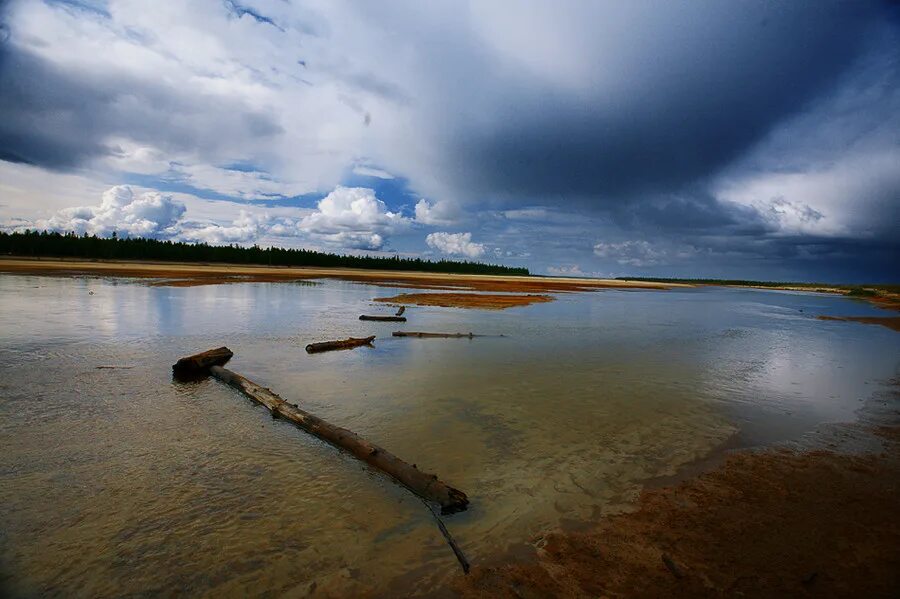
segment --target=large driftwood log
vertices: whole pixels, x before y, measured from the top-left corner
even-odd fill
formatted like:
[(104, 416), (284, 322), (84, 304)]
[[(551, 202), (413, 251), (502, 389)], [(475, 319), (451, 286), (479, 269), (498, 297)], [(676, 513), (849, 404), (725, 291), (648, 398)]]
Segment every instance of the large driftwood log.
[(224, 346), (179, 359), (173, 367), (173, 373), (177, 376), (188, 376), (201, 374), (208, 370), (213, 365), (223, 365), (229, 361), (234, 354), (231, 350)]
[(224, 363), (234, 354), (225, 347), (180, 359), (173, 369), (178, 375), (210, 374), (242, 392), (253, 400), (268, 408), (274, 417), (288, 420), (310, 433), (353, 455), (373, 467), (383, 472), (425, 500), (439, 504), (443, 515), (463, 511), (467, 508), (468, 500), (466, 494), (446, 484), (433, 475), (421, 471), (382, 448), (367, 441), (349, 430), (335, 426), (289, 403), (271, 391), (230, 370), (222, 367), (219, 363)]
[(379, 321), (402, 322), (406, 322), (407, 318), (400, 316), (383, 316), (361, 315), (358, 320), (367, 321)]
[(391, 334), (396, 337), (436, 338), (471, 338), (480, 336), (472, 333), (441, 333), (419, 332), (412, 332), (396, 331)]
[(451, 487), (439, 480), (437, 476), (423, 472), (384, 449), (365, 440), (351, 431), (332, 425), (286, 401), (268, 389), (264, 388), (236, 373), (220, 366), (214, 366), (209, 369), (212, 375), (243, 392), (250, 398), (267, 407), (275, 416), (291, 421), (308, 432), (352, 454), (363, 461), (387, 474), (424, 499), (440, 504), (442, 513), (447, 514), (465, 510), (469, 501), (464, 493)]
[(375, 340), (376, 336), (371, 336), (364, 338), (349, 338), (344, 340), (321, 342), (308, 344), (305, 348), (308, 353), (316, 353), (335, 350), (350, 349), (364, 345), (370, 345)]

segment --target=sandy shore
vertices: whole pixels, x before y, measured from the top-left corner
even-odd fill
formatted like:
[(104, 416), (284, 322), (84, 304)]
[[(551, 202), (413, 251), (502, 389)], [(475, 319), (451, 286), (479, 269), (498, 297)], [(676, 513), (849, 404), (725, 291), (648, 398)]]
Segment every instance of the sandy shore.
[(476, 568), (469, 577), (458, 579), (455, 589), (462, 597), (808, 597), (900, 597), (900, 469), (899, 428), (879, 428), (877, 432), (884, 437), (884, 452), (852, 455), (820, 450), (805, 452), (778, 450), (732, 454), (723, 465), (699, 477), (674, 486), (644, 490), (635, 512), (604, 518), (589, 532), (552, 533), (537, 542), (539, 548), (537, 561)]
[(683, 285), (601, 279), (577, 279), (550, 277), (476, 275), (332, 268), (248, 266), (244, 265), (123, 261), (98, 261), (67, 259), (35, 259), (0, 257), (0, 272), (51, 275), (85, 275), (129, 277), (155, 279), (151, 284), (181, 286), (249, 282), (276, 282), (307, 279), (330, 278), (380, 285), (421, 289), (540, 293), (552, 292), (559, 293), (609, 289), (662, 290), (674, 287), (691, 287)]

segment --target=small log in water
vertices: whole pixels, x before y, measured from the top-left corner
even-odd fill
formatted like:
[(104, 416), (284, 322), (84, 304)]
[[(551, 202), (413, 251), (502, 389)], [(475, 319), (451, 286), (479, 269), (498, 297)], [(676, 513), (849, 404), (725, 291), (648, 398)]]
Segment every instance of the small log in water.
[(397, 316), (401, 316), (404, 314), (406, 307), (401, 305), (395, 314)]
[(308, 353), (316, 353), (335, 350), (350, 349), (364, 345), (371, 345), (376, 336), (370, 336), (366, 338), (349, 338), (344, 340), (321, 342), (308, 344), (305, 348)]
[(365, 321), (379, 321), (402, 322), (406, 322), (407, 318), (400, 316), (381, 316), (365, 315), (361, 315), (358, 320)]
[(178, 376), (194, 376), (208, 373), (239, 390), (253, 400), (267, 407), (275, 417), (288, 420), (310, 433), (353, 455), (371, 466), (383, 472), (425, 500), (439, 504), (444, 515), (467, 509), (468, 501), (466, 494), (446, 484), (433, 475), (421, 471), (384, 449), (365, 440), (351, 431), (333, 425), (289, 403), (271, 391), (222, 366), (234, 354), (225, 347), (180, 359), (173, 369)]
[(441, 333), (419, 332), (412, 332), (396, 331), (391, 334), (396, 337), (436, 338), (471, 338), (480, 336), (472, 333)]

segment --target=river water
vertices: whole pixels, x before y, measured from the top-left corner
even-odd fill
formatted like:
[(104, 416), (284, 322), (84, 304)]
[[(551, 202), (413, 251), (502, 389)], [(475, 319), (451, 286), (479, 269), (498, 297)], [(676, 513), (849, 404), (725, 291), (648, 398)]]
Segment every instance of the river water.
[[(529, 545), (543, 532), (627, 508), (647, 479), (665, 476), (726, 446), (754, 446), (795, 438), (823, 423), (849, 421), (898, 374), (900, 336), (884, 327), (815, 320), (815, 315), (877, 315), (885, 312), (858, 301), (817, 294), (714, 288), (560, 294), (555, 302), (499, 311), (410, 307), (407, 324), (358, 322), (359, 313), (387, 311), (370, 299), (403, 291), (348, 282), (226, 284), (167, 288), (127, 278), (0, 276), (0, 590), (19, 596), (104, 597), (174, 595), (350, 596), (364, 594), (432, 594), (460, 569), (423, 503), (409, 492), (268, 412), (216, 380), (180, 384), (171, 379), (171, 365), (178, 357), (225, 344), (236, 353), (229, 367), (333, 423), (350, 429), (469, 494), (471, 510), (445, 520), (472, 563), (485, 563)], [(311, 341), (377, 334), (374, 347), (307, 356), (304, 346)], [(467, 339), (393, 339), (391, 330), (476, 332), (492, 336)]]

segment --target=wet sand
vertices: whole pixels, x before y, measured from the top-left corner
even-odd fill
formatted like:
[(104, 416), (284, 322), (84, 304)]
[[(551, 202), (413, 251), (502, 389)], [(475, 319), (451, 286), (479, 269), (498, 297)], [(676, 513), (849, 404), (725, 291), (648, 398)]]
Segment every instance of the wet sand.
[(828, 321), (841, 321), (880, 325), (893, 330), (900, 332), (900, 317), (856, 317), (852, 316), (844, 317), (840, 317), (821, 315), (817, 319)]
[(112, 276), (157, 279), (152, 285), (185, 286), (248, 282), (278, 282), (330, 278), (377, 285), (427, 289), (535, 293), (589, 291), (607, 289), (663, 290), (675, 287), (691, 287), (687, 285), (601, 279), (575, 279), (552, 277), (479, 275), (333, 268), (254, 266), (246, 265), (125, 261), (98, 261), (67, 259), (36, 259), (0, 257), (0, 272), (48, 275), (80, 275)]
[(643, 490), (636, 511), (603, 518), (588, 532), (556, 532), (539, 540), (536, 561), (476, 568), (468, 578), (459, 578), (454, 589), (463, 597), (713, 597), (750, 596), (900, 597), (900, 427), (881, 427), (875, 431), (885, 439), (881, 453), (845, 454), (821, 450), (797, 452), (784, 449), (733, 454), (717, 469), (677, 485)]
[(491, 309), (498, 310), (513, 307), (553, 301), (553, 297), (546, 295), (495, 294), (479, 293), (412, 293), (383, 298), (377, 298), (373, 301), (394, 304), (451, 307), (477, 309)]

